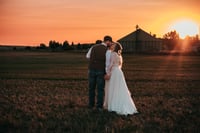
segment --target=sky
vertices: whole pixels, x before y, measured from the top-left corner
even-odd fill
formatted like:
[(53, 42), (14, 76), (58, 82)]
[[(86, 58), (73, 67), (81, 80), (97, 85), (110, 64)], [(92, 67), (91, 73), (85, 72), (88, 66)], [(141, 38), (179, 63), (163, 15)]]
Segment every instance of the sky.
[(198, 25), (197, 28), (199, 31), (200, 21), (200, 0), (128, 0), (101, 0), (97, 1), (91, 0), (0, 0), (0, 45), (25, 45), (36, 46), (42, 43), (48, 44), (51, 39), (61, 43), (67, 40), (70, 44), (71, 42), (78, 43), (92, 43), (99, 39), (103, 39), (106, 34), (112, 36), (114, 41), (116, 41), (126, 35), (134, 31), (137, 24), (138, 26), (149, 33), (156, 34), (157, 37), (162, 37), (165, 33), (169, 32), (169, 28), (175, 21), (183, 19), (191, 20)]

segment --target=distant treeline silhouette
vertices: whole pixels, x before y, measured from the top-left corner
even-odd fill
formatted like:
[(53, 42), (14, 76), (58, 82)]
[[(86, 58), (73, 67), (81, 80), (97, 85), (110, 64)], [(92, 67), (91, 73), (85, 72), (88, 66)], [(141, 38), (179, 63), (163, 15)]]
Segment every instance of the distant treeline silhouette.
[[(195, 52), (200, 53), (200, 42), (199, 37), (198, 35), (192, 36), (187, 36), (183, 39), (180, 38), (178, 32), (174, 31), (171, 31), (163, 35), (162, 39), (162, 52), (165, 51), (165, 52), (176, 51), (181, 52), (179, 51), (188, 52)], [(16, 50), (32, 50), (50, 51), (54, 52), (55, 51), (77, 51), (86, 51), (93, 45), (98, 42), (90, 43), (80, 43), (74, 44), (74, 42), (69, 43), (66, 39), (63, 43), (53, 40), (50, 40), (48, 44), (42, 43), (39, 44), (39, 46), (33, 47), (29, 46), (21, 47), (14, 47), (11, 49)], [(101, 42), (103, 42), (100, 40), (96, 40)], [(4, 49), (8, 49), (10, 48), (6, 48)]]
[[(167, 47), (169, 49), (167, 50), (183, 49), (183, 47), (185, 51), (186, 50), (190, 48), (195, 45), (200, 45), (199, 35), (198, 37), (198, 35), (194, 36), (187, 36), (183, 39), (180, 39), (179, 35), (175, 30), (170, 32), (169, 32), (165, 34), (164, 33), (163, 40), (163, 45)], [(198, 52), (200, 52), (200, 47), (198, 47)]]
[[(54, 40), (50, 40), (48, 46), (46, 44), (42, 43), (40, 43), (40, 45), (35, 48), (38, 49), (49, 49), (53, 51), (69, 50), (87, 50), (93, 45), (95, 44), (93, 43), (86, 43), (82, 44), (78, 43), (79, 44), (74, 44), (74, 42), (73, 42), (70, 44), (67, 40), (62, 43), (59, 42)], [(27, 50), (29, 50), (32, 48), (28, 46), (24, 48)]]
[[(90, 43), (92, 44), (83, 44), (77, 43), (79, 44), (74, 44), (73, 41), (70, 45), (68, 41), (64, 41), (63, 43), (60, 43), (54, 40), (50, 40), (49, 43), (49, 48), (53, 50), (57, 49), (64, 50), (83, 50), (88, 49), (94, 44)], [(40, 46), (41, 48), (41, 45)]]

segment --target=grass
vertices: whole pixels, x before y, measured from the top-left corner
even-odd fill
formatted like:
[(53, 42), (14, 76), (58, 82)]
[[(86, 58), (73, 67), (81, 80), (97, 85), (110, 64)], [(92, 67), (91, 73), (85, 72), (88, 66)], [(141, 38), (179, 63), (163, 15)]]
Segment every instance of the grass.
[(0, 132), (95, 132), (99, 133), (106, 132), (176, 132), (199, 132), (200, 128), (200, 110), (199, 106), (200, 96), (200, 73), (199, 75), (200, 65), (199, 56), (155, 56), (133, 55), (123, 55), (124, 59), (123, 69), (129, 89), (132, 94), (133, 99), (140, 113), (136, 115), (128, 116), (121, 116), (107, 111), (99, 112), (95, 110), (91, 110), (87, 108), (88, 98), (87, 61), (84, 53), (60, 53), (16, 52), (1, 52), (0, 58)]

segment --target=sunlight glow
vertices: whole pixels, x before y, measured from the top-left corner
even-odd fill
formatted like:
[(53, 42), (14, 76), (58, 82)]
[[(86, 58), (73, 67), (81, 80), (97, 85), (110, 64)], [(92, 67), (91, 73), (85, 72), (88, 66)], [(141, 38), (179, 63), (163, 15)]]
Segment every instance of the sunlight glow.
[(179, 34), (180, 38), (182, 38), (182, 39), (186, 37), (187, 36), (194, 36), (198, 34), (198, 29), (199, 31), (198, 27), (198, 24), (197, 24), (191, 20), (179, 20), (175, 22), (169, 27), (168, 31), (169, 30), (170, 31), (176, 30)]

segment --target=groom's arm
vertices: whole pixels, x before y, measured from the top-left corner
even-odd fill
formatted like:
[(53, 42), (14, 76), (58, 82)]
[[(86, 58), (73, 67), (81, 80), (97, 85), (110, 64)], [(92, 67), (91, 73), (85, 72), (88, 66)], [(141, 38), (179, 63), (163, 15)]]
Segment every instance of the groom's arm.
[(90, 58), (92, 47), (91, 47), (87, 53), (86, 56), (87, 59), (91, 59)]

